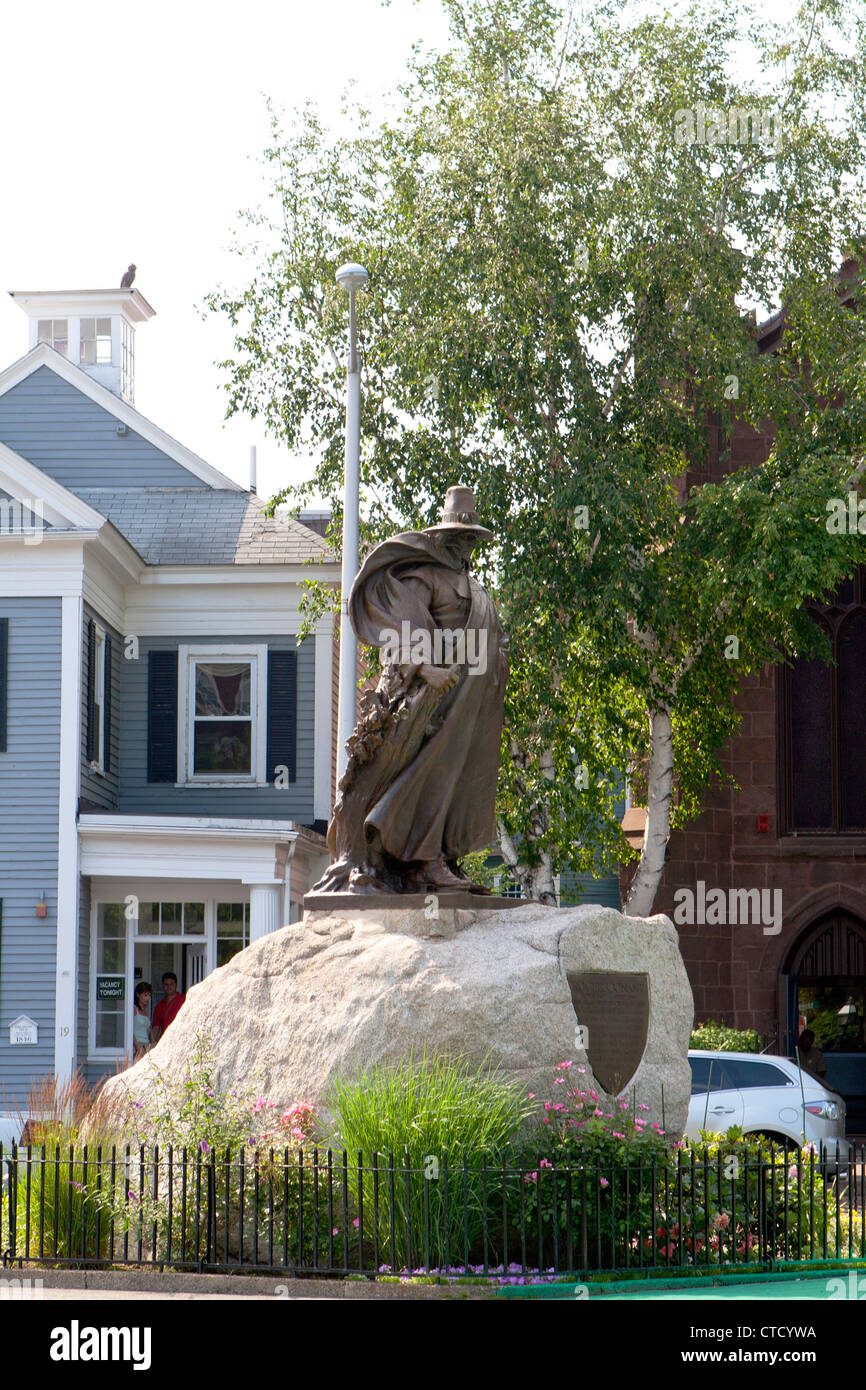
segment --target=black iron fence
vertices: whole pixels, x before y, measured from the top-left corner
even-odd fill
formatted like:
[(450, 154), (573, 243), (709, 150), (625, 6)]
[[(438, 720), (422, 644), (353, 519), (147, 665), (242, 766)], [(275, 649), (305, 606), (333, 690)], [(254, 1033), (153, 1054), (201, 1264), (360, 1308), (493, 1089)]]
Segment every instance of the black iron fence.
[(428, 1153), (421, 1163), (390, 1154), (366, 1157), (326, 1151), (197, 1150), (41, 1144), (0, 1149), (0, 1251), (4, 1265), (32, 1263), (79, 1266), (138, 1265), (203, 1270), (258, 1270), (297, 1275), (478, 1277), (505, 1280), (552, 1279), (594, 1272), (725, 1267), (862, 1258), (866, 1247), (863, 1150), (785, 1153), (777, 1148), (755, 1154), (690, 1148), (667, 1159), (601, 1160), (557, 1165), (542, 1157), (530, 1164), (512, 1155), (471, 1162)]

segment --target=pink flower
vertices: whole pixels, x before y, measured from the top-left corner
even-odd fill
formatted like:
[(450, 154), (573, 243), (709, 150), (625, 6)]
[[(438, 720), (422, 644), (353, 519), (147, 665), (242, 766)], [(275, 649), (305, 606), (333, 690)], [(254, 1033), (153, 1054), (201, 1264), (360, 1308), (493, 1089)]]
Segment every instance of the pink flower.
[(548, 1160), (542, 1156), (539, 1166), (543, 1168), (551, 1168), (553, 1167), (552, 1163)]
[(332, 1236), (337, 1236), (339, 1233), (338, 1227), (337, 1229), (336, 1227), (332, 1229)]
[(557, 1064), (556, 1070), (568, 1069), (571, 1068), (573, 1064), (571, 1060), (567, 1060)]
[(601, 1176), (600, 1181), (600, 1186), (606, 1187), (610, 1184), (607, 1179)]
[(360, 1219), (356, 1217), (353, 1221), (353, 1227), (358, 1228), (360, 1224)]
[(597, 1107), (593, 1113), (597, 1117), (603, 1117), (603, 1111)]
[(638, 1105), (638, 1109), (645, 1111), (649, 1109), (648, 1105), (641, 1103)]
[(535, 1093), (528, 1093), (529, 1098), (533, 1099), (536, 1098)]
[(554, 1079), (554, 1084), (565, 1084), (565, 1077), (558, 1077)]
[(264, 1097), (257, 1097), (253, 1106), (253, 1113), (257, 1113), (267, 1106), (267, 1099)]
[(622, 1133), (616, 1131), (612, 1131), (612, 1136), (618, 1139), (625, 1140), (626, 1136)]

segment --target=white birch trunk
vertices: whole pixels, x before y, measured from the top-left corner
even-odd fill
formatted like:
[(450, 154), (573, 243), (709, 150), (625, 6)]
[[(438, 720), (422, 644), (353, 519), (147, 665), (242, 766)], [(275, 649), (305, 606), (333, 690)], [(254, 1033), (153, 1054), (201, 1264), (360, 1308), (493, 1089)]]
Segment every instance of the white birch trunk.
[(647, 777), (648, 796), (647, 817), (643, 844), (639, 864), (628, 894), (624, 909), (627, 915), (646, 917), (651, 915), (655, 898), (664, 868), (667, 843), (670, 831), (670, 816), (673, 776), (673, 752), (671, 710), (666, 705), (651, 712), (649, 724), (650, 738), (650, 753)]
[(500, 818), (498, 826), (501, 852), (508, 867), (518, 880), (522, 896), (530, 900), (553, 906), (557, 906), (555, 879), (552, 868), (552, 859), (549, 852), (542, 852), (540, 863), (534, 866), (521, 863), (516, 845), (506, 829), (504, 823)]

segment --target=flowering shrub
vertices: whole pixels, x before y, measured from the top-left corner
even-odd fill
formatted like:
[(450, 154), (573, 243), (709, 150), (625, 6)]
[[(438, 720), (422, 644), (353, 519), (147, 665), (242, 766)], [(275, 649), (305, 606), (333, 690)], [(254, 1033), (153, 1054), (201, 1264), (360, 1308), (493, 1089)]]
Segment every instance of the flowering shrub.
[[(209, 1039), (198, 1035), (182, 1082), (169, 1082), (154, 1069), (152, 1100), (131, 1103), (126, 1119), (126, 1137), (136, 1139), (137, 1155), (128, 1146), (121, 1160), (123, 1182), (110, 1200), (112, 1218), (124, 1229), (140, 1237), (156, 1229), (159, 1248), (166, 1253), (171, 1236), (174, 1258), (201, 1257), (202, 1248), (211, 1249), (210, 1263), (224, 1255), (259, 1259), (258, 1230), (264, 1228), (268, 1243), (278, 1240), (281, 1250), (300, 1244), (298, 1263), (307, 1255), (319, 1255), (333, 1238), (328, 1220), (327, 1169), (312, 1170), (307, 1153), (316, 1141), (317, 1123), (313, 1107), (301, 1101), (283, 1110), (241, 1077), (227, 1090), (220, 1086)], [(209, 1231), (203, 1227), (208, 1195), (215, 1221)]]
[(723, 1135), (702, 1132), (700, 1144), (682, 1146), (674, 1176), (679, 1180), (674, 1199), (670, 1185), (658, 1209), (663, 1225), (655, 1230), (656, 1247), (661, 1258), (672, 1262), (693, 1264), (813, 1259), (862, 1251), (861, 1231), (850, 1219), (846, 1204), (836, 1200), (836, 1174), (822, 1162), (814, 1145), (806, 1145), (796, 1153), (786, 1152), (784, 1146), (757, 1135), (745, 1135), (734, 1127)]
[(647, 1120), (647, 1105), (623, 1097), (612, 1100), (593, 1089), (586, 1081), (586, 1069), (569, 1060), (556, 1065), (551, 1097), (543, 1102), (536, 1122), (519, 1154), (526, 1171), (516, 1188), (512, 1185), (508, 1210), (513, 1224), (523, 1233), (528, 1231), (540, 1247), (539, 1258), (548, 1259), (554, 1249), (570, 1242), (576, 1264), (582, 1267), (604, 1264), (627, 1241), (630, 1231), (648, 1229), (652, 1220), (652, 1183), (646, 1178), (657, 1166), (661, 1172), (669, 1162), (673, 1146), (658, 1123)]

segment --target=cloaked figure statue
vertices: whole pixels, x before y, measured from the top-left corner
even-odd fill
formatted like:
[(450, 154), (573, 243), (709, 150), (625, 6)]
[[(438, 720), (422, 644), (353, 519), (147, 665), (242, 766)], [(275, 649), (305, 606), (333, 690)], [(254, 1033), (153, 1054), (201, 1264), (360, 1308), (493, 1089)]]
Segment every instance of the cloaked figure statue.
[(461, 874), (457, 859), (496, 841), (495, 804), (507, 670), (507, 642), (491, 598), (469, 572), (469, 558), (478, 543), (493, 537), (478, 521), (472, 489), (452, 486), (446, 494), (442, 523), (422, 531), (402, 533), (372, 549), (353, 584), (347, 607), (359, 641), (381, 649), (384, 669), (376, 689), (362, 694), (359, 720), (347, 743), (349, 760), (328, 832), (332, 864), (312, 892), (351, 894), (488, 891)]

